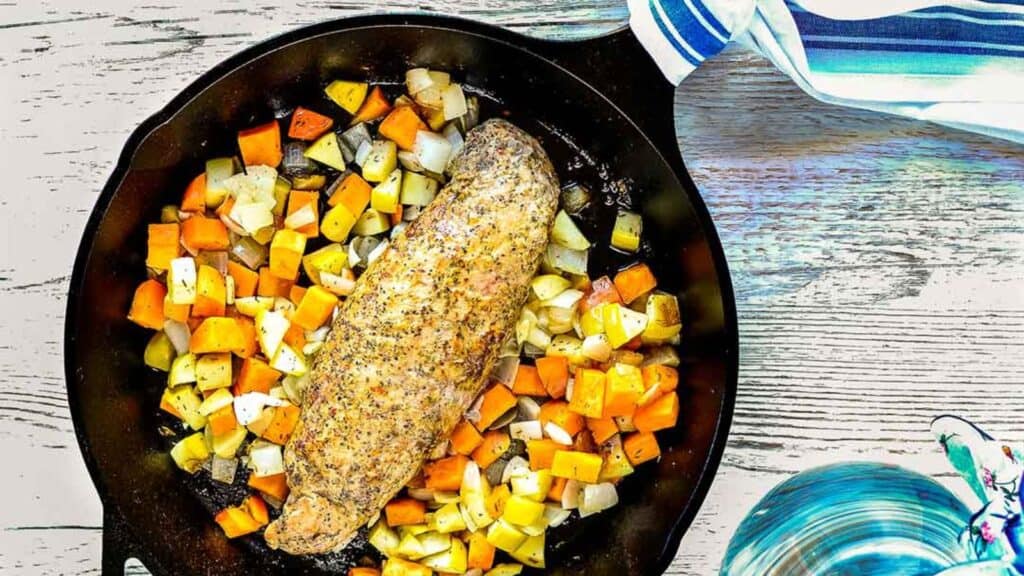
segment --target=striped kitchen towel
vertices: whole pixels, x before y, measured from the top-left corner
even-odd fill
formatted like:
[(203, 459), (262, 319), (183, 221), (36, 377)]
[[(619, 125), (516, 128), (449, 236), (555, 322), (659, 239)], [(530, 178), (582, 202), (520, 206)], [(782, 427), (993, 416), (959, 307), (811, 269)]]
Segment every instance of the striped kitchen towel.
[(669, 80), (677, 84), (705, 60), (734, 41), (763, 54), (811, 95), (826, 102), (903, 115), (1024, 143), (1024, 0), (629, 0), (631, 27)]

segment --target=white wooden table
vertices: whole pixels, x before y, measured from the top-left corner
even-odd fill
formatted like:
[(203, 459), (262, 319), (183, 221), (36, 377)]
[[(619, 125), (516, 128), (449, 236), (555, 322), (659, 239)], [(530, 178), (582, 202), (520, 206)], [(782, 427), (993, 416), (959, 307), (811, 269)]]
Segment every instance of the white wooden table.
[[(741, 345), (740, 395), (728, 448), (714, 487), (681, 547), (671, 574), (715, 574), (729, 537), (744, 514), (772, 485), (807, 467), (844, 460), (878, 460), (898, 463), (938, 477), (959, 494), (966, 493), (927, 432), (931, 417), (946, 412), (964, 414), (1000, 437), (1024, 441), (1024, 208), (1024, 147), (871, 113), (833, 108), (811, 100), (760, 59), (732, 49), (699, 69), (678, 91), (676, 126), (684, 156), (711, 209), (727, 252), (738, 301)], [(0, 574), (87, 574), (99, 572), (101, 509), (78, 452), (66, 404), (61, 353), (66, 291), (75, 250), (91, 207), (129, 132), (199, 74), (233, 52), (285, 29), (370, 9), (430, 9), (459, 13), (539, 35), (582, 37), (617, 27), (627, 18), (620, 0), (449, 0), (430, 2), (239, 1), (190, 3), (178, 0), (64, 2), (0, 1), (0, 225), (4, 233), (0, 271)]]

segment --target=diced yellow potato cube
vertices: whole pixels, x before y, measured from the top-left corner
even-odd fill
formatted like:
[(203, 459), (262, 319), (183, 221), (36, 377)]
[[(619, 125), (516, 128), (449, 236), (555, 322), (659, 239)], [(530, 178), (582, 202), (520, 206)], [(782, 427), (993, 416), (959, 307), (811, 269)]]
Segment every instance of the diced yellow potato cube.
[(543, 504), (521, 495), (513, 494), (506, 503), (502, 518), (508, 522), (518, 525), (523, 526), (531, 524), (543, 515), (544, 509)]
[(248, 297), (240, 297), (235, 299), (235, 307), (238, 312), (249, 317), (255, 317), (260, 310), (271, 310), (274, 303), (274, 297), (250, 296)]
[(487, 536), (487, 540), (492, 546), (510, 553), (515, 551), (526, 540), (527, 536), (511, 524), (502, 518), (499, 518), (496, 522), (492, 524), (488, 530)]
[(467, 528), (466, 524), (459, 509), (458, 503), (450, 502), (434, 512), (428, 525), (438, 532), (444, 534), (461, 531)]
[(212, 447), (214, 452), (218, 457), (225, 458), (233, 458), (244, 440), (246, 439), (248, 432), (245, 427), (239, 426), (229, 432), (213, 437), (212, 442)]
[(390, 220), (387, 215), (371, 208), (363, 212), (352, 228), (352, 232), (358, 236), (369, 236), (379, 234), (386, 231), (390, 228)]
[(280, 372), (293, 376), (299, 377), (304, 375), (309, 371), (308, 363), (301, 352), (295, 350), (286, 343), (281, 343), (270, 364), (272, 368)]
[(230, 157), (212, 158), (206, 162), (205, 169), (206, 180), (205, 203), (208, 208), (215, 208), (219, 206), (227, 196), (229, 191), (223, 182), (231, 177), (236, 172), (236, 163), (234, 158)]
[(551, 241), (561, 246), (574, 250), (587, 250), (590, 246), (590, 242), (583, 234), (572, 219), (564, 210), (560, 210), (557, 214), (550, 233)]
[(619, 348), (643, 332), (647, 325), (648, 321), (647, 315), (630, 309), (617, 303), (610, 303), (603, 306), (603, 317), (604, 329), (613, 348)]
[(536, 276), (531, 282), (531, 288), (539, 300), (543, 301), (553, 298), (570, 287), (570, 281), (560, 276), (551, 274)]
[(521, 530), (528, 536), (537, 536), (546, 532), (548, 525), (548, 521), (546, 517), (542, 516), (532, 523), (521, 527)]
[(225, 388), (219, 388), (203, 400), (199, 407), (200, 414), (207, 416), (232, 404), (234, 397), (229, 389)]
[(406, 525), (398, 527), (398, 533), (400, 537), (403, 537), (407, 534), (411, 534), (417, 536), (431, 531), (430, 527), (425, 524), (420, 524), (416, 525)]
[(397, 146), (395, 142), (388, 140), (376, 140), (372, 142), (370, 152), (365, 161), (362, 167), (362, 177), (369, 182), (382, 182), (394, 171), (397, 166)]
[(529, 566), (541, 569), (545, 568), (545, 558), (544, 554), (545, 546), (545, 535), (543, 533), (528, 538), (510, 555), (515, 559)]
[(641, 336), (644, 343), (662, 343), (670, 340), (680, 333), (682, 325), (677, 298), (673, 295), (660, 292), (655, 292), (648, 297), (645, 308), (648, 319), (648, 324)]
[(196, 432), (175, 444), (170, 453), (172, 458), (179, 468), (193, 474), (198, 471), (202, 464), (209, 456), (209, 452), (207, 448), (203, 433)]
[(400, 541), (396, 532), (388, 526), (384, 519), (380, 518), (370, 530), (368, 534), (368, 542), (383, 554), (388, 555), (393, 554), (395, 550), (399, 545)]
[(603, 462), (598, 482), (606, 482), (632, 474), (634, 470), (627, 457), (623, 449), (620, 435), (617, 434), (602, 444), (601, 449)]
[(192, 386), (183, 385), (172, 388), (165, 389), (164, 394), (164, 398), (167, 404), (174, 408), (189, 427), (195, 430), (199, 430), (206, 424), (207, 418), (198, 411), (201, 404), (201, 399), (199, 395)]
[(196, 374), (195, 370), (196, 362), (196, 358), (194, 354), (190, 352), (175, 358), (171, 366), (168, 377), (168, 387), (171, 388), (184, 384), (191, 383), (196, 381)]
[(159, 371), (169, 372), (176, 355), (176, 351), (171, 341), (164, 331), (160, 331), (154, 333), (148, 342), (144, 352), (144, 364)]
[(553, 337), (545, 352), (546, 356), (559, 356), (566, 357), (570, 364), (577, 365), (588, 363), (587, 357), (583, 353), (582, 340), (566, 334), (560, 334)]
[(423, 548), (416, 536), (409, 534), (405, 534), (400, 541), (397, 547), (394, 551), (395, 554), (414, 560), (425, 556)]
[(536, 470), (524, 476), (511, 478), (512, 490), (513, 494), (530, 499), (537, 502), (543, 502), (551, 488), (553, 482), (553, 478), (549, 470)]
[(639, 247), (642, 230), (642, 219), (640, 215), (635, 213), (624, 211), (620, 211), (617, 216), (614, 226), (611, 238), (611, 245), (622, 250), (630, 252), (635, 252)]
[(552, 465), (551, 472), (553, 476), (575, 480), (588, 483), (594, 483), (598, 480), (603, 462), (601, 457), (595, 454), (573, 451), (556, 451)]
[(304, 156), (326, 165), (340, 171), (344, 171), (346, 167), (346, 163), (337, 136), (334, 132), (328, 132), (320, 137), (304, 151)]
[(521, 564), (504, 563), (496, 565), (490, 570), (483, 575), (485, 576), (517, 576), (522, 573), (523, 567)]
[(604, 333), (603, 311), (607, 303), (603, 303), (589, 309), (580, 315), (579, 320), (580, 329), (585, 337)]
[(433, 573), (431, 569), (420, 564), (398, 558), (389, 558), (384, 561), (383, 570), (380, 576), (432, 576)]
[(196, 363), (196, 373), (198, 389), (202, 391), (208, 391), (220, 388), (226, 388), (231, 386), (232, 374), (231, 353), (215, 353), (198, 356)]
[(338, 243), (331, 243), (317, 250), (305, 255), (302, 259), (303, 268), (309, 278), (314, 282), (320, 284), (319, 273), (322, 271), (337, 275), (341, 273), (348, 263), (348, 253), (345, 247)]
[(339, 80), (335, 80), (328, 85), (325, 89), (327, 96), (339, 106), (351, 114), (356, 114), (363, 102), (367, 94), (368, 88), (368, 83)]
[(340, 204), (327, 211), (322, 220), (320, 228), (321, 233), (329, 240), (333, 242), (342, 242), (347, 238), (356, 222), (356, 218), (345, 205)]
[(167, 281), (168, 297), (174, 305), (194, 304), (196, 299), (197, 270), (194, 259), (190, 257), (182, 257), (171, 260), (169, 269), (167, 273)]
[(380, 212), (390, 214), (395, 213), (398, 209), (402, 183), (402, 170), (397, 168), (388, 175), (385, 180), (374, 187), (371, 192), (371, 208)]
[(462, 509), (464, 513), (478, 530), (485, 527), (489, 526), (494, 520), (488, 512), (487, 498), (483, 493), (477, 492), (464, 495), (462, 498), (463, 502)]
[(450, 542), (450, 546), (448, 550), (432, 555), (421, 560), (422, 564), (438, 572), (450, 574), (462, 574), (467, 570), (468, 556), (465, 544), (460, 540), (456, 538), (452, 538)]
[(290, 327), (290, 322), (282, 312), (267, 310), (259, 310), (254, 318), (254, 324), (256, 329), (258, 342), (263, 353), (267, 358), (274, 358), (283, 341), (285, 335)]
[(439, 187), (438, 181), (425, 175), (414, 172), (406, 172), (403, 177), (400, 197), (402, 205), (427, 206), (435, 197)]
[[(458, 539), (453, 537), (449, 534), (443, 534), (431, 531), (426, 531), (416, 536), (423, 551), (424, 556), (428, 556), (444, 552), (450, 549), (453, 542)], [(428, 528), (426, 525), (421, 527)]]

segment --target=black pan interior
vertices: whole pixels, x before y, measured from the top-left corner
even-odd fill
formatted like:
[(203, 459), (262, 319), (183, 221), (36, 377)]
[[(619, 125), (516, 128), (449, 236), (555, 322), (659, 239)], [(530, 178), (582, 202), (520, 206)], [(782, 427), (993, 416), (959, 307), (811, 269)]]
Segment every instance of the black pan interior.
[(680, 427), (661, 436), (665, 452), (659, 464), (643, 466), (623, 484), (620, 507), (549, 534), (548, 573), (602, 575), (659, 573), (665, 569), (707, 489), (724, 445), (735, 389), (735, 323), (732, 296), (722, 253), (708, 216), (689, 180), (671, 168), (681, 165), (673, 149), (667, 161), (633, 123), (594, 89), (534, 51), (565, 49), (476, 24), (434, 18), (378, 17), (323, 25), (288, 35), (247, 51), (202, 78), (134, 135), (96, 208), (82, 243), (69, 299), (66, 353), (69, 395), (79, 441), (106, 510), (105, 570), (135, 555), (157, 574), (317, 574), (337, 571), (373, 553), (366, 545), (323, 557), (291, 557), (268, 549), (258, 536), (228, 542), (212, 521), (210, 512), (238, 501), (245, 488), (218, 488), (205, 477), (191, 478), (174, 468), (159, 428), (174, 423), (156, 409), (164, 379), (142, 366), (142, 351), (147, 333), (124, 319), (134, 287), (144, 278), (145, 225), (156, 220), (162, 204), (177, 203), (188, 181), (201, 170), (206, 158), (233, 152), (236, 130), (286, 114), (299, 104), (330, 112), (321, 88), (335, 78), (363, 78), (396, 84), (414, 64), (449, 71), (482, 98), (484, 117), (505, 116), (541, 140), (564, 182), (578, 182), (598, 193), (598, 200), (584, 219), (584, 231), (604, 244), (592, 253), (591, 276), (610, 273), (637, 259), (606, 247), (616, 208), (632, 208), (645, 214), (645, 240), (640, 257), (651, 263), (663, 287), (676, 292), (685, 311), (680, 392), (683, 409)]

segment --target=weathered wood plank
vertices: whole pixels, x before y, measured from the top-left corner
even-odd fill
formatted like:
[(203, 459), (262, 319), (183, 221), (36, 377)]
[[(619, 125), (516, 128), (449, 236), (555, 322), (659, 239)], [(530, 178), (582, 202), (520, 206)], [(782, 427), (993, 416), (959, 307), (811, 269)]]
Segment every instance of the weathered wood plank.
[[(934, 475), (964, 494), (926, 430), (934, 415), (952, 410), (977, 419), (1000, 437), (1022, 440), (1020, 388), (1024, 364), (1024, 192), (1024, 150), (1009, 144), (867, 112), (836, 109), (810, 100), (770, 66), (740, 51), (730, 51), (703, 67), (679, 89), (675, 121), (684, 157), (714, 216), (729, 257), (741, 317), (741, 394), (729, 447), (709, 498), (684, 542), (670, 574), (714, 574), (733, 528), (761, 495), (791, 473), (817, 464), (857, 458), (897, 462)], [(0, 100), (0, 156), (9, 192), (0, 195), (6, 241), (0, 249), (0, 333), (8, 335), (0, 344), (0, 443), (18, 467), (2, 478), (6, 494), (16, 494), (0, 517), (0, 572), (50, 574), (98, 574), (100, 508), (75, 444), (64, 396), (61, 357), (63, 311), (69, 271), (85, 219), (129, 131), (201, 72), (254, 41), (307, 23), (377, 9), (418, 10), (418, 2), (222, 2), (210, 7), (166, 0), (126, 8), (113, 0), (99, 0), (83, 5), (52, 2), (0, 4)], [(433, 11), (459, 13), (551, 37), (582, 37), (617, 27), (626, 18), (619, 1), (575, 2), (514, 0), (469, 2), (432, 2)]]

